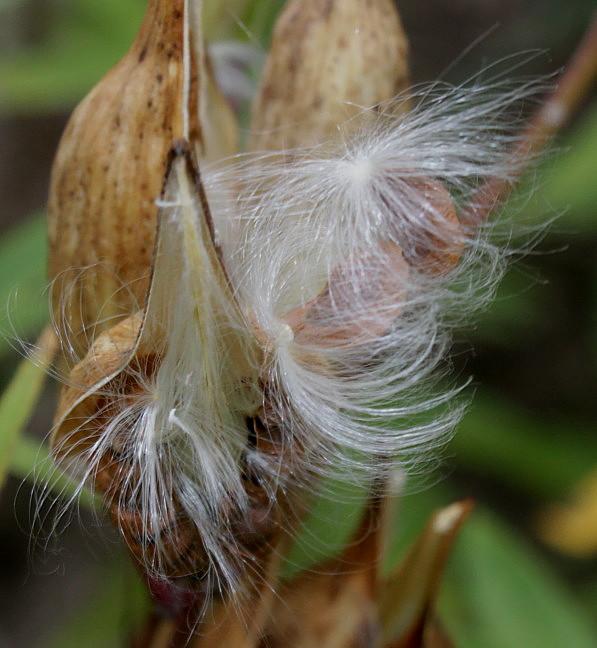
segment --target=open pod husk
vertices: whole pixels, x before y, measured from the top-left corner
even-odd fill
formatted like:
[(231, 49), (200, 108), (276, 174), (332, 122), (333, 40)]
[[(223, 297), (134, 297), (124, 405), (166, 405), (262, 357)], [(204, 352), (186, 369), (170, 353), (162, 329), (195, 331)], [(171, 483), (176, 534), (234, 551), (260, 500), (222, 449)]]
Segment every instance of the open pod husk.
[[(67, 469), (101, 493), (129, 551), (150, 582), (170, 596), (169, 580), (203, 596), (207, 602), (216, 590), (226, 597), (231, 587), (240, 598), (253, 588), (244, 582), (244, 568), (260, 583), (269, 563), (272, 550), (282, 540), (285, 514), (301, 509), (293, 499), (295, 492), (281, 474), (293, 470), (292, 462), (285, 459), (278, 422), (266, 410), (268, 401), (259, 389), (262, 352), (250, 328), (240, 325), (244, 320), (232, 294), (213, 237), (213, 226), (205, 207), (198, 171), (189, 147), (182, 141), (172, 151), (160, 207), (159, 228), (146, 307), (97, 336), (84, 359), (74, 367), (61, 393), (52, 438), (55, 458)], [(229, 443), (227, 474), (235, 476), (243, 490), (240, 498), (226, 497), (226, 484), (213, 491), (195, 465), (186, 465), (199, 443), (207, 456), (213, 452), (213, 461), (222, 461), (222, 447)], [(248, 445), (276, 464), (279, 483), (269, 484), (247, 460)], [(216, 507), (209, 493), (223, 494), (215, 519), (202, 522), (186, 503), (191, 485), (198, 489), (195, 504)], [(198, 359), (214, 348), (225, 350), (227, 361), (202, 366)], [(189, 418), (188, 409), (203, 405), (198, 419)], [(156, 480), (158, 489), (144, 492), (145, 483)], [(240, 435), (240, 439), (223, 437), (221, 429)], [(143, 476), (152, 459), (156, 473)], [(162, 504), (155, 509), (149, 496), (155, 497)], [(220, 397), (227, 403), (222, 407), (212, 401)], [(222, 546), (214, 549), (214, 536)]]
[(48, 208), (49, 234), (49, 275), (52, 282), (52, 311), (59, 333), (70, 355), (80, 359), (98, 333), (143, 307), (147, 289), (157, 221), (156, 199), (160, 196), (169, 152), (174, 138), (186, 136), (201, 159), (213, 160), (236, 153), (236, 127), (233, 115), (211, 78), (200, 32), (200, 5), (185, 24), (184, 0), (151, 0), (139, 32), (128, 53), (89, 94), (75, 110), (62, 137), (53, 166)]

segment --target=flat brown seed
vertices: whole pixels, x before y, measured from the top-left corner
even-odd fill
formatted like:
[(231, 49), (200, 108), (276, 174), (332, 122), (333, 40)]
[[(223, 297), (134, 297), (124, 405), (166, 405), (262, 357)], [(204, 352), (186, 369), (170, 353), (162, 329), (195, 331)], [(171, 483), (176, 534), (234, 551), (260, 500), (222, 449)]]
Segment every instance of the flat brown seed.
[(386, 241), (369, 250), (364, 251), (345, 265), (341, 265), (333, 270), (326, 288), (309, 304), (288, 314), (284, 319), (294, 331), (295, 340), (300, 344), (323, 346), (353, 346), (380, 337), (391, 325), (403, 308), (408, 282), (409, 269), (400, 249), (396, 244)]

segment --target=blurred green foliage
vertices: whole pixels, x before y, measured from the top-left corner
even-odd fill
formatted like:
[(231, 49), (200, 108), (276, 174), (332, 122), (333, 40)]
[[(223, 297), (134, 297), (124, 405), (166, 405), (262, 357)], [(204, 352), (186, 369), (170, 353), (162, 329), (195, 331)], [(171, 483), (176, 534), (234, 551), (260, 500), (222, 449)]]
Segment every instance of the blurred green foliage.
[(141, 0), (106, 1), (78, 0), (74, 2), (61, 1), (51, 4), (48, 23), (41, 41), (3, 58), (0, 62), (0, 81), (3, 89), (0, 98), (0, 109), (38, 113), (44, 111), (66, 109), (83, 96), (128, 49), (131, 38), (143, 15), (145, 3)]
[[(509, 275), (494, 307), (484, 317), (472, 336), (480, 359), (489, 358), (488, 369), (469, 412), (448, 451), (451, 475), (430, 488), (412, 486), (401, 502), (391, 556), (397, 558), (433, 509), (471, 492), (482, 501), (465, 528), (450, 565), (440, 606), (441, 615), (460, 648), (562, 648), (589, 648), (597, 645), (597, 629), (588, 608), (597, 609), (597, 574), (587, 568), (582, 588), (571, 581), (579, 563), (559, 559), (533, 538), (532, 514), (547, 502), (564, 498), (579, 478), (597, 466), (597, 439), (590, 419), (596, 408), (581, 389), (573, 408), (550, 403), (546, 411), (508, 388), (493, 358), (501, 355), (524, 362), (524, 351), (554, 327), (564, 344), (577, 343), (589, 376), (595, 377), (597, 342), (597, 257), (588, 255), (571, 268), (589, 268), (581, 283), (591, 286), (577, 339), (566, 340), (566, 327), (553, 322), (554, 304), (561, 306), (582, 279), (567, 267), (561, 277), (547, 286), (520, 274)], [(70, 108), (125, 51), (144, 11), (145, 0), (55, 0), (44, 35), (33, 45), (0, 57), (0, 110), (7, 114), (46, 113)], [(555, 251), (538, 259), (541, 267), (556, 272), (565, 246), (580, 256), (594, 250), (597, 237), (597, 110), (591, 107), (557, 145), (558, 152), (539, 167), (530, 184), (536, 193), (512, 214), (525, 223), (536, 223), (555, 214), (560, 215), (542, 248)], [(0, 338), (0, 356), (5, 362), (14, 352), (10, 343), (13, 324), (17, 336), (30, 338), (39, 332), (47, 318), (45, 304), (45, 225), (38, 215), (4, 235), (0, 244), (0, 304), (8, 304), (4, 338)], [(83, 645), (95, 648), (116, 646), (143, 608), (143, 596), (134, 575), (122, 576), (121, 565), (104, 572), (101, 585), (51, 645), (60, 648)], [(22, 364), (0, 400), (0, 484), (7, 470), (24, 479), (35, 474), (42, 481), (54, 474), (45, 449), (23, 432), (40, 388), (41, 369)], [(356, 524), (363, 495), (332, 484), (326, 496), (321, 496), (286, 566), (288, 574), (340, 548)], [(235, 22), (228, 33), (222, 26), (225, 15), (214, 11), (213, 34), (254, 39), (264, 46), (281, 0), (235, 2)], [(16, 3), (0, 6), (0, 17), (14, 15)], [(63, 479), (52, 487), (72, 493), (73, 486)], [(122, 621), (122, 610), (135, 600), (129, 621)], [(561, 385), (572, 379), (563, 371)], [(93, 505), (88, 497), (81, 505)]]
[(148, 596), (145, 588), (126, 556), (119, 554), (118, 559), (105, 567), (97, 587), (81, 610), (71, 623), (60, 629), (48, 644), (47, 648), (113, 648), (122, 644), (123, 640), (129, 633), (131, 628), (141, 623), (148, 606)]

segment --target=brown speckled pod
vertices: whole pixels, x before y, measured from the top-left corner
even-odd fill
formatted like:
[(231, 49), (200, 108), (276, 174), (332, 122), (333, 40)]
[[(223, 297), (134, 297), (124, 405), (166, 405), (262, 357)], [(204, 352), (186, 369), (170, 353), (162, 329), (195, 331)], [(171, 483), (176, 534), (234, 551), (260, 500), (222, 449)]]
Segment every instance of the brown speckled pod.
[(393, 0), (290, 0), (276, 25), (258, 96), (254, 105), (249, 148), (253, 150), (277, 150), (314, 144), (335, 131), (336, 127), (364, 107), (369, 107), (390, 99), (406, 88), (408, 80), (407, 57), (408, 45)]
[[(202, 88), (198, 72), (204, 57), (193, 42), (187, 62), (187, 79), (184, 70), (184, 0), (151, 0), (142, 26), (129, 52), (88, 95), (74, 112), (61, 141), (53, 168), (49, 201), (49, 276), (54, 283), (52, 304), (55, 321), (76, 355), (82, 356), (98, 333), (143, 306), (153, 249), (157, 212), (156, 200), (160, 194), (168, 154), (174, 138), (186, 135), (201, 155), (205, 155), (199, 116), (198, 96)], [(228, 141), (216, 156), (234, 153), (231, 114), (218, 95), (219, 129), (227, 131)], [(218, 93), (212, 84), (204, 84), (209, 90), (211, 103)], [(189, 113), (189, 129), (184, 133), (183, 110)]]

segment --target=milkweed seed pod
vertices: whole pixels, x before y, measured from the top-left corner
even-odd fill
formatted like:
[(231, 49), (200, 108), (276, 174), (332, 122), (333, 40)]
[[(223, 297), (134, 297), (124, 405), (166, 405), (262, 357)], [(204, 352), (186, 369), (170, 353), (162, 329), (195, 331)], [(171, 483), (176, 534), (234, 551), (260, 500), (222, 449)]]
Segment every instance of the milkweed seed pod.
[[(151, 575), (211, 582), (211, 586), (224, 588), (239, 583), (239, 567), (246, 559), (256, 571), (277, 541), (285, 514), (300, 515), (293, 488), (305, 473), (312, 444), (285, 411), (286, 398), (272, 363), (272, 350), (279, 336), (294, 335), (291, 326), (282, 318), (277, 333), (263, 332), (250, 303), (237, 304), (239, 285), (230, 282), (240, 240), (228, 240), (228, 259), (216, 240), (228, 229), (223, 217), (214, 222), (194, 158), (223, 157), (233, 147), (225, 111), (220, 117), (221, 97), (199, 52), (185, 52), (188, 25), (198, 25), (196, 11), (185, 19), (183, 3), (175, 6), (152, 2), (141, 32), (128, 55), (77, 110), (64, 137), (55, 165), (51, 203), (52, 271), (63, 298), (75, 268), (99, 264), (99, 270), (68, 287), (81, 311), (65, 312), (65, 340), (85, 356), (72, 370), (60, 399), (53, 437), (54, 453), (64, 467), (103, 494), (133, 556)], [(381, 335), (398, 312), (392, 302), (385, 317), (374, 315), (326, 332), (332, 340), (344, 336), (349, 344)], [(379, 267), (382, 287), (396, 300), (392, 272), (406, 270), (399, 248), (391, 243), (379, 247), (380, 254), (395, 259), (388, 269)], [(342, 290), (348, 269), (340, 264), (324, 293), (310, 309), (310, 319), (329, 316), (330, 290)], [(236, 192), (240, 167), (224, 166)], [(372, 271), (378, 264), (372, 251), (360, 255)], [(185, 131), (189, 138), (167, 150), (166, 143)], [(363, 292), (363, 285), (345, 297), (346, 306)], [(374, 297), (387, 301), (379, 290), (369, 301), (379, 310)], [(385, 88), (379, 88), (375, 100), (384, 99)], [(298, 338), (305, 326), (296, 324)], [(316, 353), (312, 360), (326, 364)], [(154, 229), (159, 221), (157, 245)], [(70, 193), (74, 182), (79, 193)]]
[(284, 442), (283, 423), (267, 410), (267, 389), (262, 383), (263, 354), (232, 293), (213, 236), (214, 232), (188, 145), (180, 142), (172, 154), (159, 210), (157, 242), (146, 308), (97, 336), (85, 359), (74, 367), (60, 399), (53, 437), (54, 454), (64, 467), (104, 495), (129, 550), (145, 571), (157, 578), (180, 579), (207, 594), (239, 584), (245, 560), (257, 574), (264, 566), (277, 539), (291, 493), (287, 477), (295, 467)]
[(408, 82), (407, 41), (393, 0), (374, 0), (363, 2), (348, 0), (290, 0), (284, 9), (274, 28), (271, 48), (254, 105), (249, 150), (283, 150), (316, 144), (335, 133), (337, 126), (362, 110), (394, 97), (406, 88)]
[[(460, 417), (460, 408), (451, 404), (455, 389), (436, 393), (434, 373), (449, 342), (449, 327), (482, 303), (494, 285), (501, 255), (482, 230), (462, 229), (458, 215), (475, 211), (470, 198), (482, 178), (509, 174), (502, 156), (511, 139), (503, 114), (527, 89), (505, 95), (462, 88), (414, 96), (412, 113), (401, 113), (402, 101), (386, 101), (405, 77), (398, 62), (402, 32), (390, 1), (291, 2), (282, 17), (286, 39), (273, 44), (256, 110), (264, 119), (254, 132), (276, 134), (285, 130), (275, 115), (309, 118), (304, 129), (293, 129), (295, 140), (254, 140), (252, 147), (270, 149), (209, 164), (211, 140), (219, 158), (231, 144), (207, 126), (217, 118), (220, 98), (198, 44), (200, 1), (183, 3), (154, 2), (132, 52), (78, 110), (61, 147), (52, 185), (52, 276), (65, 277), (92, 263), (108, 270), (92, 282), (79, 281), (72, 290), (83, 317), (66, 312), (66, 345), (81, 348), (83, 358), (72, 370), (62, 394), (53, 432), (53, 450), (61, 465), (103, 494), (133, 556), (152, 578), (178, 579), (209, 596), (240, 591), (242, 579), (262, 574), (323, 475), (370, 483), (438, 444)], [(386, 77), (371, 74), (363, 85), (362, 68), (355, 64), (340, 68), (349, 88), (364, 85), (363, 95), (325, 93), (317, 119), (297, 95), (265, 91), (280, 58), (313, 97), (334, 84), (346, 45), (357, 30), (356, 60), (370, 57), (379, 31), (382, 63), (391, 58)], [(152, 124), (156, 154), (136, 158), (136, 147)], [(159, 123), (147, 112), (146, 79), (162, 104)], [(326, 64), (315, 75), (312, 33), (337, 35), (316, 40)], [(138, 117), (116, 133), (111, 126), (130, 113)], [(106, 144), (126, 182), (111, 174)], [(95, 135), (84, 123), (108, 115)], [(126, 254), (123, 232), (140, 233)], [(135, 105), (124, 115), (116, 109), (126, 100)], [(367, 107), (346, 114), (347, 101)], [(156, 60), (147, 70), (143, 67), (151, 54)], [(165, 73), (173, 75), (164, 95)], [(70, 195), (72, 177), (80, 189)], [(291, 154), (279, 148), (296, 145)]]
[[(183, 137), (185, 113), (190, 123), (188, 135), (202, 156), (222, 157), (235, 151), (234, 125), (230, 111), (207, 78), (198, 79), (204, 56), (191, 38), (185, 46), (184, 0), (151, 0), (141, 28), (129, 52), (80, 104), (72, 116), (60, 144), (53, 167), (48, 209), (49, 229), (49, 275), (53, 283), (52, 308), (62, 339), (68, 339), (75, 357), (83, 355), (96, 334), (143, 306), (152, 256), (157, 216), (156, 198), (160, 195), (167, 157), (174, 137)], [(226, 137), (219, 137), (219, 151), (206, 150), (198, 117), (199, 83), (209, 87), (210, 105), (218, 109), (217, 129), (226, 132)]]
[[(387, 122), (390, 129), (395, 115), (408, 110), (409, 102), (405, 92), (408, 82), (408, 44), (393, 0), (347, 1), (293, 0), (287, 4), (275, 25), (271, 47), (253, 108), (249, 149), (256, 151), (288, 151), (285, 157), (296, 155), (295, 147), (331, 145), (339, 137), (345, 141), (364, 132), (369, 122)], [(455, 265), (461, 253), (463, 237), (450, 193), (433, 177), (417, 177), (413, 173), (412, 186), (424, 192), (427, 217), (418, 219), (429, 224), (427, 228), (409, 228), (406, 253), (420, 267), (423, 263), (428, 271), (442, 272)], [(395, 248), (393, 259), (402, 252)], [(412, 208), (419, 210), (422, 206), (417, 202)], [(392, 321), (389, 311), (386, 320)]]
[[(276, 524), (270, 524), (265, 514), (267, 499), (238, 451), (227, 462), (236, 464), (235, 485), (243, 502), (222, 503), (223, 492), (233, 485), (220, 482), (218, 494), (208, 488), (202, 499), (214, 508), (186, 514), (166, 466), (143, 462), (138, 456), (145, 444), (159, 445), (158, 421), (151, 429), (155, 439), (143, 439), (131, 432), (137, 412), (148, 399), (159, 368), (169, 346), (162, 322), (157, 325), (145, 304), (151, 272), (159, 210), (156, 199), (179, 201), (180, 187), (171, 189), (183, 172), (170, 173), (172, 142), (184, 133), (188, 139), (184, 155), (209, 160), (230, 155), (236, 148), (234, 119), (213, 80), (200, 36), (200, 3), (193, 4), (185, 17), (185, 1), (154, 0), (149, 4), (145, 20), (131, 50), (75, 111), (61, 142), (54, 166), (50, 199), (50, 275), (54, 282), (54, 315), (66, 355), (84, 358), (71, 370), (61, 394), (52, 441), (55, 456), (66, 469), (105, 497), (130, 551), (149, 573), (170, 577), (212, 574), (213, 556), (227, 553), (213, 536), (198, 536), (199, 518), (224, 516), (220, 526), (232, 526), (256, 548), (255, 525), (261, 530), (258, 540), (269, 539)], [(266, 441), (257, 433), (249, 430), (260, 406), (252, 402), (242, 423), (244, 441), (248, 435), (260, 450)], [(247, 362), (227, 346), (230, 337), (220, 340), (223, 352)], [(208, 290), (190, 296), (212, 306)], [(239, 394), (246, 375), (230, 370), (230, 381), (239, 380)], [(214, 395), (218, 387), (211, 385), (200, 393)], [(224, 573), (231, 560), (220, 559)], [(214, 289), (223, 287), (216, 272)], [(254, 519), (245, 511), (251, 502)], [(162, 267), (154, 268), (153, 276), (159, 277)], [(218, 327), (208, 310), (207, 320)], [(190, 300), (191, 312), (200, 305)], [(187, 182), (196, 183), (197, 171)], [(243, 508), (243, 514), (234, 514), (235, 508)], [(153, 490), (146, 484), (156, 480)], [(199, 274), (205, 263), (194, 269)], [(170, 286), (173, 296), (178, 286)]]

